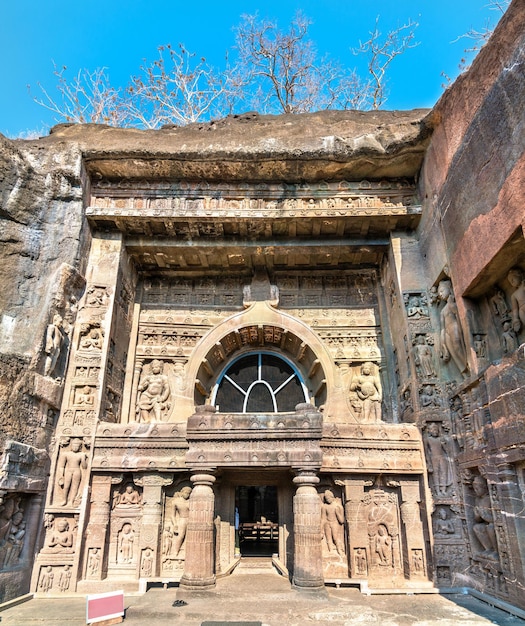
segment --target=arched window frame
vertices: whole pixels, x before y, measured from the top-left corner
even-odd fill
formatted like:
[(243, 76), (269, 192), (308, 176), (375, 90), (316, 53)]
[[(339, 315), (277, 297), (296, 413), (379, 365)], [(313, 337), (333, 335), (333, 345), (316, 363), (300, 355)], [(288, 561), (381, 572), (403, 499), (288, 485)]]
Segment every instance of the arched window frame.
[[(243, 406), (243, 414), (247, 413), (246, 409), (250, 392), (255, 384), (265, 384), (271, 394), (274, 410), (273, 412), (278, 413), (276, 395), (296, 376), (304, 395), (304, 402), (310, 402), (308, 389), (300, 371), (293, 362), (281, 354), (270, 351), (249, 351), (241, 354), (227, 364), (220, 373), (212, 390), (211, 397), (211, 404), (215, 406), (217, 394), (222, 381), (226, 378), (230, 384), (240, 391), (244, 397)], [(262, 355), (268, 355), (280, 359), (292, 369), (294, 373), (275, 390), (272, 389), (268, 382), (261, 378), (262, 360)], [(258, 379), (252, 382), (246, 391), (239, 386), (231, 378), (227, 376), (228, 371), (239, 361), (249, 356), (257, 355), (258, 359), (257, 369), (258, 373)]]

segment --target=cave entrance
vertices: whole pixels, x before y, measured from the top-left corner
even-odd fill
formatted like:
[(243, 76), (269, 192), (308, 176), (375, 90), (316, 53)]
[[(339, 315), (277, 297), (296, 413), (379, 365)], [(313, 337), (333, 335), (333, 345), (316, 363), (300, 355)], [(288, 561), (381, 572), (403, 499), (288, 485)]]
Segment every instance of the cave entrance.
[(270, 556), (278, 552), (279, 527), (277, 490), (277, 486), (237, 486), (235, 495), (236, 511), (236, 540), (241, 556), (246, 557)]

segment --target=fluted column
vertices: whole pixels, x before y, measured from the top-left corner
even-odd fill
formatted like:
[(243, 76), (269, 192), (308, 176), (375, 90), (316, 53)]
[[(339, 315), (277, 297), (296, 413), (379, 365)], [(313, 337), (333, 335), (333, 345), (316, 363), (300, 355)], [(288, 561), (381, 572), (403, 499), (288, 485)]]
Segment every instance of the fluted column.
[(192, 476), (191, 480), (193, 487), (190, 499), (189, 517), (186, 535), (184, 573), (180, 582), (180, 586), (187, 589), (200, 590), (215, 587), (214, 548), (214, 493), (212, 487), (216, 479), (212, 474), (203, 472)]
[(293, 586), (297, 588), (311, 589), (324, 588), (322, 556), (321, 509), (321, 501), (315, 487), (319, 482), (319, 478), (312, 471), (303, 471), (292, 480), (297, 487), (293, 501), (294, 523), (294, 553)]

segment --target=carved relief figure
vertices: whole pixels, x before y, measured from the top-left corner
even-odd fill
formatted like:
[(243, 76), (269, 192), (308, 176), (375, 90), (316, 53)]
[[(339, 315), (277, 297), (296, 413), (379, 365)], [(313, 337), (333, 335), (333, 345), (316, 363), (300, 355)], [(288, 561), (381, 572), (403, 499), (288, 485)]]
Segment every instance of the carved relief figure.
[(414, 572), (419, 574), (422, 573), (424, 568), (423, 553), (421, 549), (413, 549), (412, 567)]
[(422, 317), (428, 317), (429, 315), (426, 298), (425, 296), (421, 296), (405, 294), (404, 299), (407, 312), (407, 316), (414, 319), (419, 319)]
[(89, 554), (87, 566), (87, 570), (88, 576), (94, 576), (98, 573), (100, 566), (100, 559), (99, 548), (93, 548), (89, 550)]
[(48, 325), (46, 332), (45, 345), (45, 352), (46, 356), (45, 361), (44, 372), (45, 376), (52, 376), (57, 364), (64, 339), (64, 333), (62, 323), (62, 317), (55, 313), (52, 323)]
[(321, 523), (323, 535), (329, 552), (336, 550), (339, 555), (343, 556), (345, 552), (343, 524), (344, 524), (344, 510), (339, 498), (336, 498), (331, 490), (326, 490), (323, 495), (321, 509)]
[(9, 534), (14, 517), (20, 509), (20, 496), (10, 496), (12, 497), (2, 498), (0, 505), (0, 545), (6, 540)]
[(141, 567), (141, 576), (147, 578), (152, 576), (153, 570), (153, 553), (151, 549), (147, 548), (144, 552), (143, 555)]
[(494, 293), (490, 299), (490, 304), (493, 314), (498, 317), (502, 320), (508, 319), (509, 315), (509, 311), (505, 297), (505, 295), (501, 289), (496, 288)]
[(506, 354), (514, 352), (518, 347), (518, 341), (516, 333), (512, 327), (511, 323), (507, 321), (503, 325), (502, 340), (503, 346), (503, 350)]
[(433, 349), (429, 343), (430, 338), (426, 340), (423, 335), (419, 335), (413, 340), (414, 350), (414, 358), (417, 371), (419, 375), (428, 378), (435, 377), (436, 373), (434, 364)]
[(69, 589), (71, 578), (72, 573), (71, 572), (70, 565), (65, 565), (61, 571), (59, 577), (58, 585), (61, 592), (65, 592)]
[(444, 362), (448, 362), (451, 358), (462, 375), (467, 375), (468, 369), (465, 345), (460, 325), (457, 307), (450, 280), (442, 280), (439, 284), (437, 292), (438, 299), (443, 301), (445, 304), (440, 313), (441, 328), (440, 343), (440, 355)]
[(73, 542), (73, 534), (71, 530), (67, 519), (63, 518), (56, 520), (48, 541), (47, 546), (52, 552), (72, 552)]
[(368, 423), (381, 421), (381, 413), (382, 391), (379, 377), (373, 373), (374, 369), (374, 365), (370, 362), (366, 362), (361, 367), (359, 376), (355, 378), (350, 387), (351, 392), (355, 391), (362, 405), (363, 422)]
[(372, 554), (376, 554), (377, 558), (376, 563), (382, 566), (395, 565), (394, 552), (396, 545), (398, 534), (395, 508), (393, 503), (389, 501), (388, 494), (381, 490), (375, 489), (370, 493), (371, 501), (368, 513), (367, 528), (370, 544), (370, 549)]
[(80, 349), (92, 351), (102, 350), (104, 333), (98, 324), (92, 324), (86, 323), (81, 326), (80, 340), (79, 345)]
[(135, 534), (130, 523), (124, 523), (118, 537), (118, 549), (117, 562), (123, 564), (131, 563), (133, 559), (133, 547)]
[(189, 516), (189, 510), (190, 506), (189, 499), (192, 491), (191, 487), (186, 486), (181, 489), (181, 491), (176, 493), (173, 500), (173, 517), (172, 526), (174, 530), (173, 549), (174, 556), (178, 555), (185, 540)]
[(107, 292), (105, 287), (92, 286), (87, 290), (86, 299), (86, 304), (89, 306), (98, 307), (102, 306), (105, 302), (107, 298)]
[(50, 566), (46, 566), (48, 567), (42, 569), (40, 579), (38, 585), (39, 590), (44, 593), (50, 591), (53, 585), (53, 581), (54, 577), (53, 568)]
[(440, 436), (440, 431), (439, 424), (435, 422), (431, 422), (427, 427), (426, 447), (428, 455), (427, 464), (428, 462), (428, 470), (433, 476), (434, 487), (436, 496), (446, 496), (447, 492), (453, 481), (451, 462), (446, 446), (447, 442), (445, 438)]
[(453, 436), (460, 448), (463, 449), (465, 445), (465, 431), (463, 421), (463, 409), (460, 397), (456, 396), (450, 400), (451, 417), (452, 425), (454, 435)]
[(374, 541), (375, 545), (375, 551), (379, 559), (379, 565), (384, 566), (389, 566), (392, 562), (392, 541), (385, 526), (380, 523), (377, 528)]
[(9, 534), (7, 538), (5, 546), (0, 546), (0, 568), (2, 565), (2, 551), (5, 555), (3, 566), (6, 568), (13, 566), (17, 564), (23, 547), (24, 538), (26, 534), (26, 523), (24, 519), (24, 513), (22, 510), (18, 510), (13, 516), (11, 522), (11, 526)]
[(175, 382), (176, 389), (183, 392), (186, 388), (186, 379), (185, 364), (180, 361), (175, 362), (173, 367)]
[(367, 563), (366, 548), (356, 548), (355, 551), (355, 562), (356, 574), (361, 575), (367, 575)]
[(163, 372), (163, 363), (156, 359), (151, 362), (150, 367), (151, 373), (144, 376), (138, 387), (138, 393), (137, 412), (140, 416), (140, 421), (148, 423), (152, 421), (163, 421), (171, 405), (169, 401), (170, 395), (170, 390), (168, 378)]
[(81, 406), (93, 407), (95, 398), (93, 388), (88, 386), (84, 386), (76, 390), (75, 397), (75, 404)]
[(425, 385), (420, 391), (420, 403), (422, 408), (441, 407), (441, 402), (439, 396), (435, 392), (435, 388), (431, 385)]
[(514, 290), (511, 296), (511, 310), (513, 331), (514, 330), (517, 334), (525, 324), (525, 291), (524, 274), (522, 269), (517, 267), (511, 269), (508, 273), (507, 278)]
[(171, 524), (165, 524), (162, 534), (162, 555), (167, 558), (171, 554), (172, 548), (174, 535), (172, 529)]
[(71, 440), (69, 450), (64, 449), (60, 452), (57, 467), (55, 494), (61, 494), (62, 498), (58, 504), (61, 506), (75, 506), (75, 502), (77, 498), (83, 475), (83, 471), (87, 469), (87, 455), (82, 450), (82, 440), (76, 438)]
[(115, 492), (113, 499), (113, 508), (118, 507), (135, 507), (140, 505), (141, 500), (139, 492), (135, 489), (131, 483), (126, 485), (126, 486), (123, 492)]
[(475, 494), (474, 518), (474, 522), (472, 530), (483, 548), (482, 555), (492, 559), (497, 559), (497, 545), (492, 508), (486, 480), (481, 475), (476, 475), (472, 482), (472, 487)]
[(473, 345), (476, 356), (480, 359), (485, 359), (487, 355), (486, 345), (486, 341), (484, 335), (480, 334), (475, 334), (474, 337)]
[(403, 422), (413, 422), (414, 418), (413, 413), (413, 404), (411, 394), (411, 389), (408, 387), (403, 390), (402, 396), (400, 399), (400, 412)]
[(453, 520), (449, 516), (448, 510), (444, 506), (437, 509), (437, 514), (435, 522), (434, 529), (435, 534), (442, 535), (448, 535), (455, 534), (455, 529)]

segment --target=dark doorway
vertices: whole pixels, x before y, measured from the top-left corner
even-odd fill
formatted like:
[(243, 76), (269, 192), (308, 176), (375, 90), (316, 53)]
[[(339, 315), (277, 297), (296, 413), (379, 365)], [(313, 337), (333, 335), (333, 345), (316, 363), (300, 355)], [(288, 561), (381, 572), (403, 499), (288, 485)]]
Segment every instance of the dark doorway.
[(236, 533), (241, 556), (270, 556), (278, 551), (278, 519), (277, 486), (238, 486), (236, 490)]

